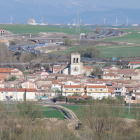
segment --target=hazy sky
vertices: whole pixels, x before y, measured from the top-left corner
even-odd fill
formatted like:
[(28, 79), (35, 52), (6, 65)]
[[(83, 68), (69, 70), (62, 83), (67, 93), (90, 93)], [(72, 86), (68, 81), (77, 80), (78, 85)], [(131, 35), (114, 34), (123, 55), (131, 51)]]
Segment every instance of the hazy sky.
[[(119, 7), (124, 8), (140, 8), (140, 0), (55, 0), (49, 1), (51, 0), (46, 0), (44, 1), (49, 2), (47, 3), (67, 3), (65, 2), (70, 3), (68, 2), (75, 4), (75, 5), (78, 4), (84, 3), (88, 3), (98, 6), (96, 7), (101, 6), (112, 7), (117, 8), (121, 8)], [(41, 0), (33, 0), (31, 1), (39, 1)], [(40, 1), (43, 1), (43, 0)]]
[[(87, 4), (85, 3), (93, 5), (97, 7), (103, 6), (102, 7), (106, 6), (104, 7), (120, 8), (140, 8), (140, 0), (4, 0), (7, 1), (14, 1), (23, 2), (30, 3), (28, 2), (37, 3), (41, 3), (56, 4), (65, 4), (69, 5), (68, 4), (78, 5)], [(1, 1), (3, 0), (0, 0)]]

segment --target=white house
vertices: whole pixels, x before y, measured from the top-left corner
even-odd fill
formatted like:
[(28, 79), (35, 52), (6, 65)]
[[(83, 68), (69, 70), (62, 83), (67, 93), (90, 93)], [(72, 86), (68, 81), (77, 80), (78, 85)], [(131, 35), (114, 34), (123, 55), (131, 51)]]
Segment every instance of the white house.
[(62, 85), (61, 88), (61, 92), (62, 96), (71, 96), (75, 94), (78, 94), (82, 96), (85, 94), (84, 86), (82, 85)]
[(107, 73), (101, 76), (103, 77), (101, 78), (106, 79), (112, 80), (116, 79), (120, 79), (120, 78), (117, 74), (111, 73)]
[(140, 62), (129, 62), (128, 66), (130, 66), (130, 69), (134, 69), (138, 67), (140, 67)]
[(20, 101), (24, 101), (24, 95), (26, 91), (26, 100), (34, 100), (36, 95), (36, 89), (27, 89), (17, 88), (19, 89), (13, 88), (0, 88), (0, 101), (9, 100), (10, 99)]
[(86, 88), (87, 96), (91, 96), (92, 98), (101, 100), (103, 97), (106, 98), (108, 98), (108, 89), (106, 85), (87, 85)]
[(61, 90), (61, 85), (56, 81), (58, 80), (54, 80), (53, 82), (52, 80), (52, 89), (56, 89)]
[(112, 88), (114, 88), (115, 95), (118, 96), (125, 96), (126, 94), (126, 88), (123, 86), (112, 86)]

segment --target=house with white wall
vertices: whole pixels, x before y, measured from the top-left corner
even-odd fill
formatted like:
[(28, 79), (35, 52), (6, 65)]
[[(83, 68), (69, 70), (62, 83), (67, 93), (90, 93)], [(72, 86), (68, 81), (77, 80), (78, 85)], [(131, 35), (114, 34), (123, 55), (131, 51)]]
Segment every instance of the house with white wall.
[(86, 89), (87, 96), (91, 96), (93, 99), (97, 99), (101, 100), (103, 98), (108, 98), (108, 89), (106, 85), (88, 85), (87, 84)]
[(62, 96), (71, 96), (75, 94), (80, 94), (78, 95), (83, 96), (85, 94), (85, 90), (83, 85), (62, 85), (61, 88), (61, 92)]
[(29, 100), (35, 100), (36, 96), (36, 89), (27, 89), (17, 88), (19, 89), (13, 88), (0, 88), (0, 101), (8, 100), (13, 99), (11, 100), (24, 101), (24, 95), (26, 92), (26, 98), (27, 102)]

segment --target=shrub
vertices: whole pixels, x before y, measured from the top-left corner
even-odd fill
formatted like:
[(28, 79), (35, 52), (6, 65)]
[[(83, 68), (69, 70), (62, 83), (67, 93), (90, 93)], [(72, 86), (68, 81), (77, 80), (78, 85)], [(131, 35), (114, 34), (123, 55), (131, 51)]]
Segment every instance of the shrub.
[(16, 42), (15, 41), (11, 41), (10, 44), (11, 45), (16, 45)]
[(73, 41), (68, 38), (65, 38), (63, 41), (66, 46), (72, 46), (73, 45)]

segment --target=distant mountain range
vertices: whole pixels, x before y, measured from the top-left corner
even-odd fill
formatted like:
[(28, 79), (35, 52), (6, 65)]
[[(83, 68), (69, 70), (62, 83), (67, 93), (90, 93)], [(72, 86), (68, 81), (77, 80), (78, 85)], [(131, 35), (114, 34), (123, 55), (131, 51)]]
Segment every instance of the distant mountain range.
[(96, 5), (89, 3), (84, 2), (78, 3), (70, 0), (66, 2), (62, 3), (47, 3), (43, 0), (29, 0), (31, 1), (25, 0), (5, 0), (0, 2), (0, 23), (11, 23), (10, 19), (12, 14), (13, 20), (14, 18), (13, 23), (27, 23), (28, 19), (31, 18), (35, 19), (37, 23), (40, 23), (43, 16), (44, 22), (53, 23), (74, 23), (73, 19), (77, 17), (77, 11), (79, 10), (80, 13), (78, 17), (82, 19), (81, 23), (94, 24), (103, 24), (103, 17), (107, 18), (106, 20), (106, 24), (115, 24), (116, 16), (119, 21), (118, 23), (121, 24), (126, 24), (127, 17), (130, 21), (128, 22), (131, 24), (138, 24), (140, 23), (139, 12), (140, 14), (140, 9), (128, 9), (118, 8), (114, 9), (109, 7), (97, 7)]

